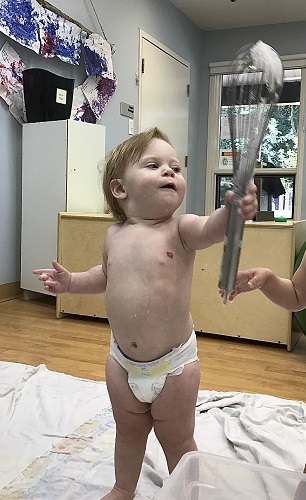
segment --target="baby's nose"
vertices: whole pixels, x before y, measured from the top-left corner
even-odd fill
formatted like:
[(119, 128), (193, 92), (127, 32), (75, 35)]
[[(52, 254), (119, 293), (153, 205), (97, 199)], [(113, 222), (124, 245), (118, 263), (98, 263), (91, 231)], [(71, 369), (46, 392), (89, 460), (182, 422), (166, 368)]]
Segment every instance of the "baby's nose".
[(165, 168), (163, 174), (163, 175), (168, 176), (174, 176), (174, 172), (172, 168), (169, 166), (165, 166)]

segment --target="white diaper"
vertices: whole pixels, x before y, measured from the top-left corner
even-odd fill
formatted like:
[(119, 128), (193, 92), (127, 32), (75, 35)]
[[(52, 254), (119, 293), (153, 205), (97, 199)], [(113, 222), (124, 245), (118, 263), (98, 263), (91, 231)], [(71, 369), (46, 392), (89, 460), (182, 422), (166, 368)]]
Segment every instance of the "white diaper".
[(188, 341), (178, 347), (171, 350), (171, 352), (156, 360), (147, 362), (139, 362), (131, 360), (124, 355), (120, 349), (116, 340), (111, 333), (110, 350), (111, 356), (125, 369), (128, 374), (128, 384), (134, 394), (139, 401), (148, 403), (152, 403), (159, 394), (163, 388), (168, 375), (178, 375), (182, 373), (185, 365), (194, 361), (198, 360), (197, 351), (197, 345), (195, 332), (193, 331)]

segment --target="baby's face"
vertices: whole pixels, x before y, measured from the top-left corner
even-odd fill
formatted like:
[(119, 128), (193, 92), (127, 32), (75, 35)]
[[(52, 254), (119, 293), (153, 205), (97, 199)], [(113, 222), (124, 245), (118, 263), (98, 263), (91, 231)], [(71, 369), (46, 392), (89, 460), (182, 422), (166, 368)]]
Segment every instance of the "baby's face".
[(126, 200), (125, 213), (130, 217), (140, 217), (144, 219), (159, 219), (165, 217), (171, 216), (181, 204), (183, 200), (185, 192), (185, 182), (175, 150), (166, 142), (160, 139), (155, 138), (150, 143), (143, 155), (137, 163), (129, 165), (123, 178), (123, 184), (127, 195)]

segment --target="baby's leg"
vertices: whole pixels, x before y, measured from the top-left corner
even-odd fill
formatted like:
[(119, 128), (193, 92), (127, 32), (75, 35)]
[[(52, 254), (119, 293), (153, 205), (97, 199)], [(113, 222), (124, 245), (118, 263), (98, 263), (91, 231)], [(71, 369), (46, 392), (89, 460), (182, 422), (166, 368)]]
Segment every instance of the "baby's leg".
[(200, 370), (198, 361), (186, 364), (181, 375), (168, 376), (164, 387), (159, 395), (152, 404), (151, 413), (154, 419), (154, 427), (155, 433), (165, 453), (170, 474), (182, 456), (189, 451), (196, 451), (197, 447), (194, 438), (195, 416), (195, 411), (200, 379)]
[(144, 456), (148, 434), (152, 428), (153, 422), (150, 411), (150, 404), (140, 402), (133, 394), (128, 385), (127, 378), (127, 374), (123, 368), (109, 355), (106, 365), (106, 378), (107, 386), (112, 405), (113, 412), (116, 425), (115, 462), (115, 469), (116, 483), (112, 491), (103, 498), (109, 500), (130, 500), (133, 498), (140, 473)]

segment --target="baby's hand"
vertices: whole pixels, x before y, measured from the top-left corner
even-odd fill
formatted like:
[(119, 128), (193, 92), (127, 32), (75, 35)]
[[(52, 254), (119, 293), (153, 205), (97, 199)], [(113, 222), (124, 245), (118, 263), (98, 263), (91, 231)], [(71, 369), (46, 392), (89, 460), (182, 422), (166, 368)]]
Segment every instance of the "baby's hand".
[(33, 274), (39, 275), (39, 280), (43, 282), (45, 290), (56, 294), (65, 293), (69, 291), (71, 280), (71, 273), (66, 269), (55, 261), (52, 262), (53, 269), (39, 269), (33, 270)]
[[(241, 293), (246, 292), (252, 291), (256, 289), (261, 288), (266, 284), (268, 278), (271, 271), (266, 268), (256, 268), (237, 272), (236, 286), (234, 290), (230, 293), (229, 297), (229, 301), (233, 301), (236, 296)], [(224, 296), (224, 291), (219, 289), (219, 292), (222, 297)]]
[[(248, 220), (252, 220), (257, 212), (258, 207), (258, 203), (256, 194), (257, 192), (257, 187), (253, 182), (249, 184), (249, 185), (244, 196), (239, 200), (238, 205), (238, 213), (243, 219)], [(226, 203), (226, 207), (233, 200), (234, 196), (234, 191), (227, 191), (225, 197)]]

